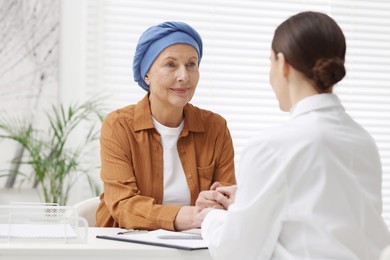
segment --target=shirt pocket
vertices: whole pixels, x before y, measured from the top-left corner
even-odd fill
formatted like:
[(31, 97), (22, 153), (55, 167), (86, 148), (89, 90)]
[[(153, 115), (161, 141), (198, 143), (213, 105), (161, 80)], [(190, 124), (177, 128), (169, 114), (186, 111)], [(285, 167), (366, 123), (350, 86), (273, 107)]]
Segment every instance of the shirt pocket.
[(210, 166), (204, 167), (197, 167), (198, 170), (199, 180), (200, 191), (207, 190), (209, 190), (212, 184), (214, 171), (215, 167), (215, 163), (213, 162)]

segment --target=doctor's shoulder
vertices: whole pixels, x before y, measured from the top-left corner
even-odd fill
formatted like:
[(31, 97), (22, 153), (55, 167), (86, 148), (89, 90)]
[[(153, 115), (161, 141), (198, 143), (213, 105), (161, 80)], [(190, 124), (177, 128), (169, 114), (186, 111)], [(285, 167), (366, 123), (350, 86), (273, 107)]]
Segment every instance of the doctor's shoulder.
[(259, 131), (254, 135), (247, 139), (247, 140), (244, 144), (243, 149), (243, 153), (252, 153), (263, 154), (267, 153), (272, 154), (279, 150), (283, 150), (287, 143), (292, 141), (291, 139), (284, 129), (283, 125), (275, 125), (277, 126), (269, 127), (265, 128)]

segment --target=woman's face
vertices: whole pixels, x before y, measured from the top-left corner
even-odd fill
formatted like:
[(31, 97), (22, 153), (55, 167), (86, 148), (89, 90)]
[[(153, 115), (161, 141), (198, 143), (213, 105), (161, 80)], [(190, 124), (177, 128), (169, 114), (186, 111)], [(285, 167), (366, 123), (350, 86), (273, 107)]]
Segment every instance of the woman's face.
[(199, 80), (198, 59), (198, 55), (196, 49), (190, 45), (184, 44), (175, 44), (164, 49), (153, 63), (148, 73), (146, 74), (145, 81), (150, 86), (150, 100), (153, 105), (159, 107), (160, 109), (167, 108), (183, 108), (192, 98), (195, 92)]
[(271, 63), (269, 75), (269, 80), (275, 94), (278, 100), (280, 109), (286, 112), (290, 110), (291, 104), (289, 92), (284, 70), (285, 66), (285, 62), (284, 57), (277, 57), (272, 49), (270, 57)]

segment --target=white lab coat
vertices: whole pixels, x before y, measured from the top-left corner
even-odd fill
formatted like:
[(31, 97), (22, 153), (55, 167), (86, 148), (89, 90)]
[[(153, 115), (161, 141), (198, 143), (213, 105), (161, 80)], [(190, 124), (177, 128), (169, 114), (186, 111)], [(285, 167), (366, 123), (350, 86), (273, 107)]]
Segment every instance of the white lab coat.
[(377, 148), (371, 136), (346, 113), (336, 95), (332, 94), (319, 94), (301, 100), (294, 108), (291, 114), (292, 118), (287, 123), (264, 130), (244, 148), (239, 165), (237, 176), (238, 189), (235, 203), (230, 206), (228, 211), (214, 210), (207, 215), (202, 225), (202, 234), (208, 245), (212, 256), (217, 259), (249, 260), (254, 259), (264, 260), (271, 259), (347, 259), (374, 260), (378, 259), (381, 251), (390, 241), (389, 232), (381, 216), (382, 207), (381, 194), (381, 165)]

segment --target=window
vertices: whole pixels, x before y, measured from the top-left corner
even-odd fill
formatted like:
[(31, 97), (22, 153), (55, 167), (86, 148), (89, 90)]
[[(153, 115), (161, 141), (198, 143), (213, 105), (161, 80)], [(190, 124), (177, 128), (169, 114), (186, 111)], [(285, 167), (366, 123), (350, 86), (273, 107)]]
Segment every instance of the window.
[(226, 118), (233, 138), (237, 162), (246, 140), (261, 129), (286, 120), (289, 115), (280, 111), (268, 81), (270, 45), (274, 30), (281, 21), (298, 12), (308, 10), (320, 11), (330, 14), (340, 25), (346, 36), (348, 46), (346, 59), (347, 77), (335, 87), (335, 91), (339, 96), (348, 112), (372, 134), (378, 145), (383, 165), (383, 215), (390, 227), (390, 89), (388, 85), (390, 76), (390, 2), (378, 0), (369, 1), (357, 0), (340, 0), (336, 1), (314, 0), (278, 0), (264, 1), (246, 0), (242, 1), (226, 0), (169, 0), (163, 1), (155, 0), (133, 1), (125, 0), (91, 0), (77, 1), (63, 1), (66, 22), (62, 25), (67, 29), (67, 24), (75, 24), (70, 30), (61, 33), (77, 36), (72, 38), (72, 49), (62, 51), (62, 79), (73, 81), (66, 85), (74, 88), (62, 89), (61, 99), (68, 99), (77, 93), (85, 98), (100, 93), (111, 93), (107, 102), (111, 110), (136, 102), (146, 94), (132, 79), (132, 60), (136, 44), (141, 33), (150, 26), (167, 20), (178, 20), (187, 22), (199, 31), (204, 41), (204, 57), (200, 66), (201, 76), (197, 91), (191, 103), (203, 108), (213, 110)]

